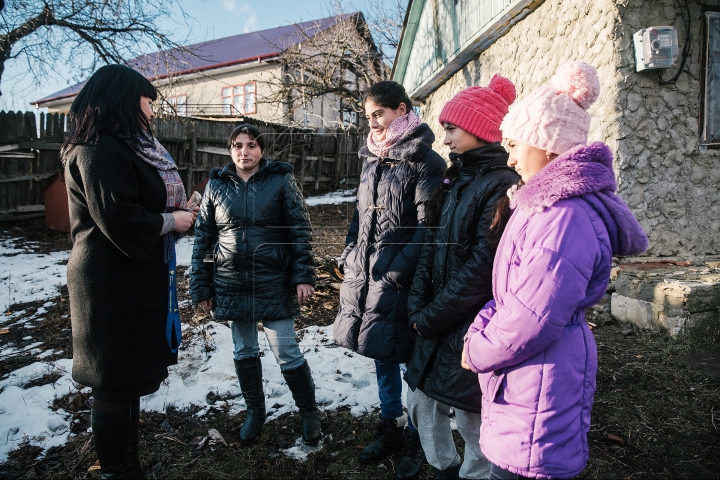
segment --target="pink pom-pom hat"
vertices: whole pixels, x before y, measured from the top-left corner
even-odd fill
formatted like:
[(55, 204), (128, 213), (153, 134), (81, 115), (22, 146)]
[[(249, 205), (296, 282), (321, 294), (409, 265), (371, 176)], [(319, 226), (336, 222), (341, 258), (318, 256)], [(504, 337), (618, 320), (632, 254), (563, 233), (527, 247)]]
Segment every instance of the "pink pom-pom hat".
[(517, 140), (555, 154), (560, 154), (578, 145), (586, 144), (590, 125), (590, 117), (587, 110), (599, 96), (600, 86), (596, 69), (587, 63), (573, 60), (562, 65), (551, 79), (550, 84), (533, 92), (518, 102), (510, 109), (501, 126), (505, 138)]
[(491, 143), (500, 141), (503, 136), (500, 130), (500, 125), (503, 119), (508, 112), (508, 107), (516, 99), (516, 92), (514, 84), (506, 78), (499, 75), (494, 75), (487, 87), (474, 86), (464, 89), (445, 104), (439, 118), (440, 124), (450, 123), (466, 131), (484, 141)]

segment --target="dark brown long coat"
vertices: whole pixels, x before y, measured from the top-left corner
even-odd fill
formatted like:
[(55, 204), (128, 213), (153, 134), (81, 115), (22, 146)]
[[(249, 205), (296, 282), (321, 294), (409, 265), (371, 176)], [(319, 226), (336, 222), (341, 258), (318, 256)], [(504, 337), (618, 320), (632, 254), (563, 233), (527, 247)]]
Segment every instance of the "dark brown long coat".
[(76, 147), (67, 158), (65, 174), (68, 189), (73, 246), (67, 269), (73, 336), (73, 378), (80, 384), (99, 389), (136, 389), (159, 384), (168, 375), (167, 366), (177, 361), (177, 356), (171, 353), (165, 339), (168, 291), (168, 268), (164, 262), (163, 243), (160, 234), (163, 223), (162, 214), (166, 203), (166, 188), (156, 169), (142, 160), (122, 140), (102, 134), (96, 144)]

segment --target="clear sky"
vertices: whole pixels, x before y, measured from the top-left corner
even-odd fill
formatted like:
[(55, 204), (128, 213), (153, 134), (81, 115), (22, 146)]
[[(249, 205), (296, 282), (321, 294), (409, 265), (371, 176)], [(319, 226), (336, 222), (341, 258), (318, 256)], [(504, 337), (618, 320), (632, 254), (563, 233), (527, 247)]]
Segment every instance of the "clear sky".
[[(179, 1), (190, 18), (190, 32), (184, 27), (179, 27), (177, 22), (167, 21), (167, 28), (177, 31), (177, 37), (190, 37), (190, 43), (198, 42), (305, 21), (326, 17), (334, 14), (333, 8), (327, 0), (266, 0), (262, 1), (234, 0), (181, 0)], [(0, 110), (17, 110), (26, 111), (34, 108), (30, 103), (78, 82), (72, 79), (72, 65), (59, 63), (55, 78), (43, 78), (39, 85), (34, 83), (30, 75), (24, 75), (26, 66), (19, 61), (8, 61), (2, 78), (0, 102)], [(365, 0), (345, 1), (344, 11), (364, 11)]]

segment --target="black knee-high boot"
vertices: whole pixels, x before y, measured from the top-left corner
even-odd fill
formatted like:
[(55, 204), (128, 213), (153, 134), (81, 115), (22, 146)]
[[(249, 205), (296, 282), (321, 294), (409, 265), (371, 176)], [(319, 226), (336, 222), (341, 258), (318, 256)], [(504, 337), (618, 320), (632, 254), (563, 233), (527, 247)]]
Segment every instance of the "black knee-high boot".
[(252, 442), (258, 438), (266, 417), (265, 401), (262, 382), (262, 366), (260, 357), (253, 357), (240, 360), (235, 360), (235, 366), (242, 393), (247, 407), (245, 420), (239, 432), (239, 440), (244, 444)]
[(306, 360), (302, 365), (294, 369), (288, 370), (283, 370), (282, 373), (295, 401), (301, 415), (302, 421), (302, 434), (303, 442), (307, 445), (316, 445), (319, 441), (321, 437), (321, 421), (315, 398), (315, 387), (310, 368)]
[(128, 461), (128, 444), (130, 425), (130, 408), (108, 412), (91, 410), (91, 423), (93, 438), (102, 473), (102, 479), (130, 479), (130, 471)]
[(138, 397), (131, 402), (131, 406), (129, 430), (128, 451), (128, 463), (129, 465), (131, 478), (138, 480), (142, 480), (146, 479), (139, 458), (139, 424), (140, 402), (140, 398)]

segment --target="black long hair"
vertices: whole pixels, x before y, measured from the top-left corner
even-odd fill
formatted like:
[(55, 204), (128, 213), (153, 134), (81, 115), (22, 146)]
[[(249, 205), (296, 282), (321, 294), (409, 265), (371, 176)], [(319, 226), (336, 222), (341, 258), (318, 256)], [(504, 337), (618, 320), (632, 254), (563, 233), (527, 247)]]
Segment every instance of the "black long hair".
[(370, 86), (364, 95), (363, 102), (364, 104), (367, 100), (371, 100), (381, 107), (389, 108), (395, 110), (403, 103), (406, 105), (406, 114), (412, 110), (412, 103), (403, 85), (393, 81), (381, 81)]
[(144, 136), (145, 132), (150, 132), (150, 121), (141, 110), (140, 98), (144, 96), (154, 100), (158, 97), (156, 89), (143, 75), (129, 67), (121, 65), (106, 65), (97, 70), (87, 81), (72, 104), (68, 117), (68, 129), (60, 154), (64, 163), (67, 156), (75, 146), (96, 143), (100, 134), (108, 134), (120, 137), (131, 143)]

